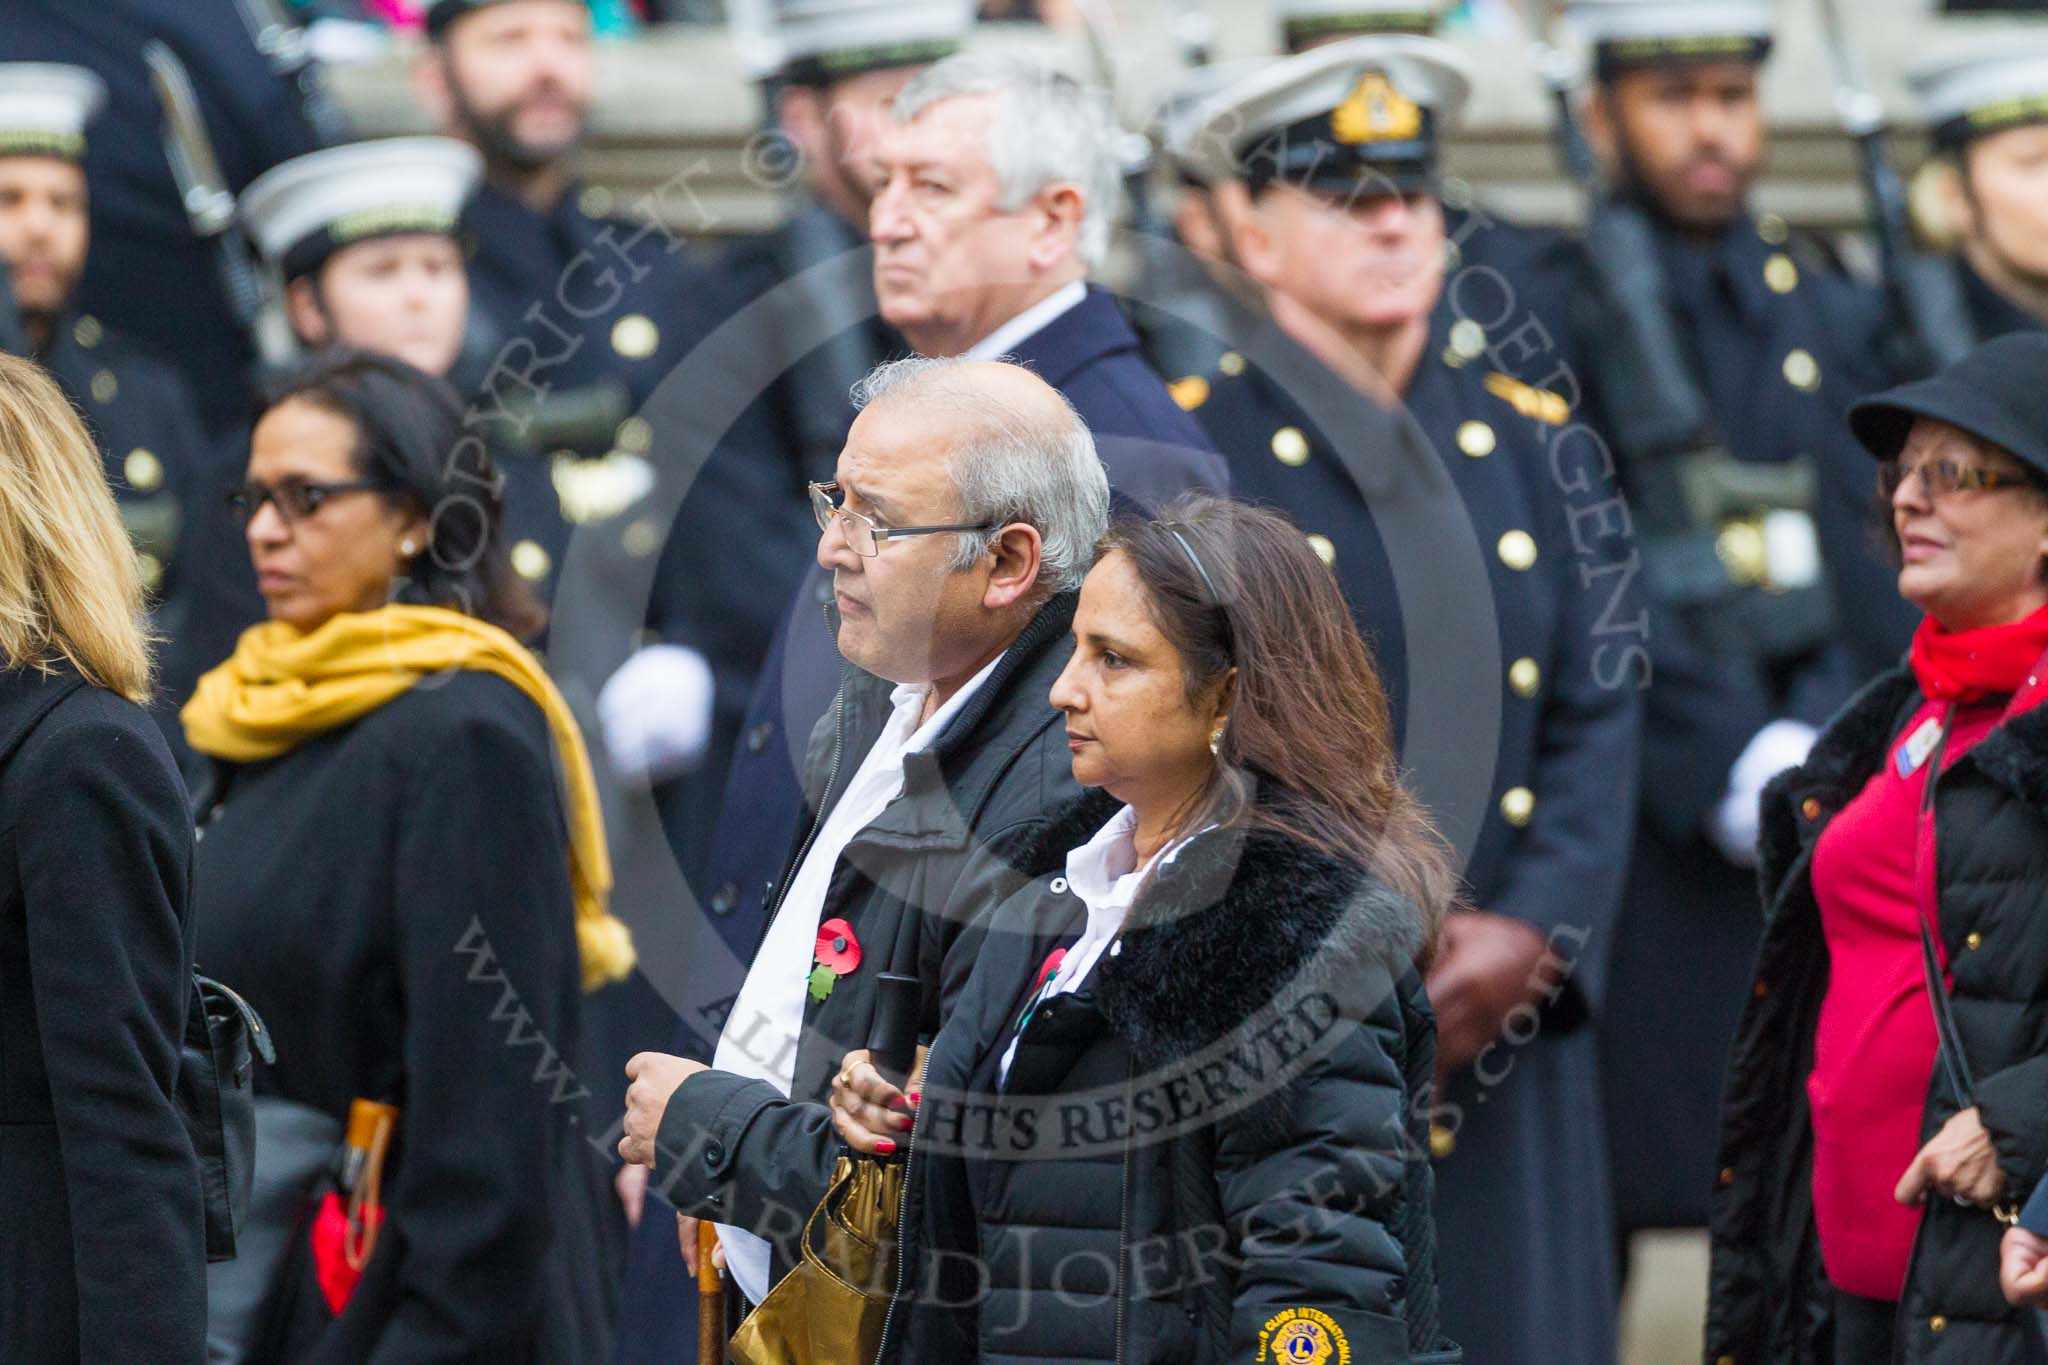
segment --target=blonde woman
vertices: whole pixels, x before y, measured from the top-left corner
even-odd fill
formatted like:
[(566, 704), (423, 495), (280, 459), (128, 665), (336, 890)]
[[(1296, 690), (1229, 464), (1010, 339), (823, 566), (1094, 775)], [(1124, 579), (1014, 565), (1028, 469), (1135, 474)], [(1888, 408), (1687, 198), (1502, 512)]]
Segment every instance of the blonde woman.
[(27, 1362), (202, 1359), (205, 1315), (205, 1253), (199, 1168), (172, 1096), (190, 986), (192, 931), (188, 908), (192, 838), (184, 791), (161, 732), (143, 709), (153, 681), (138, 571), (94, 443), (52, 379), (32, 364), (0, 352), (0, 820), (0, 1355)]

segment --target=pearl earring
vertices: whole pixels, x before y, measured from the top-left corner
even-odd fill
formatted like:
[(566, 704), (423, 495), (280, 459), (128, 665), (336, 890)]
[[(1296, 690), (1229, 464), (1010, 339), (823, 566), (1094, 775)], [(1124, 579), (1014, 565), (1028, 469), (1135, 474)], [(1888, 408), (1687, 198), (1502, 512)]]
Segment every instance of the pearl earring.
[(402, 543), (400, 548), (402, 554), (408, 557), (412, 556), (417, 553), (418, 548), (415, 542), (409, 539)]

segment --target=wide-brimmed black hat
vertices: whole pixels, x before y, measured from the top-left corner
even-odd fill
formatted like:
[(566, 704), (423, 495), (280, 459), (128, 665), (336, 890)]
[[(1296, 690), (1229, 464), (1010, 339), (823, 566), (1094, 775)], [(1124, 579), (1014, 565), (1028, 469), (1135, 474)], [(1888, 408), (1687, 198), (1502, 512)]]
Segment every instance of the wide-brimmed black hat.
[(1848, 419), (1855, 437), (1880, 461), (1898, 457), (1914, 419), (1928, 418), (1947, 423), (2007, 452), (2040, 475), (2048, 478), (2048, 332), (2022, 332), (2001, 337), (1982, 345), (1936, 375), (1858, 401), (1849, 408)]

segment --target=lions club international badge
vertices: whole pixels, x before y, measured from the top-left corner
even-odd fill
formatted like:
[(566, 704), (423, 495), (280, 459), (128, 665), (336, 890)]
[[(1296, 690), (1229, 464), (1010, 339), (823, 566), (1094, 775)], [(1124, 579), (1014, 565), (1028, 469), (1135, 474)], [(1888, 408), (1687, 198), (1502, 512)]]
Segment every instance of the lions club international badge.
[(1351, 1352), (1344, 1334), (1332, 1317), (1314, 1308), (1296, 1307), (1282, 1312), (1267, 1320), (1261, 1328), (1257, 1361), (1284, 1365), (1322, 1365), (1334, 1361), (1339, 1365), (1349, 1365)]

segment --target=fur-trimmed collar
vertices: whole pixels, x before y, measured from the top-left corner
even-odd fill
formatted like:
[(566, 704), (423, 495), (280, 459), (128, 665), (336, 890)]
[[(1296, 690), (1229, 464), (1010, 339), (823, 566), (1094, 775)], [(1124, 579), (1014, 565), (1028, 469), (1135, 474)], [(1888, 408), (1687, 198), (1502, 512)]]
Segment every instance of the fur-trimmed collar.
[(1097, 1001), (1110, 1026), (1128, 1042), (1141, 1066), (1193, 1056), (1285, 996), (1298, 999), (1344, 982), (1352, 987), (1369, 964), (1381, 963), (1398, 983), (1424, 946), (1423, 918), (1414, 906), (1363, 870), (1276, 834), (1260, 830), (1228, 829), (1199, 834), (1162, 867), (1131, 909), (1117, 957), (1104, 959), (1097, 976)]

